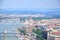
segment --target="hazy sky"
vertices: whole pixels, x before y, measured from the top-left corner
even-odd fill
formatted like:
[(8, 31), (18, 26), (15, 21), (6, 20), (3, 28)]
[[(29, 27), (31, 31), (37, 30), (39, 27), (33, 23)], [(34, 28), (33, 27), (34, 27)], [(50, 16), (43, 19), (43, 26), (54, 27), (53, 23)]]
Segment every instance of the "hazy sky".
[(21, 9), (19, 8), (23, 9), (25, 8), (28, 9), (50, 9), (54, 8), (52, 9), (59, 8), (60, 8), (60, 0), (0, 0), (0, 8), (3, 9)]

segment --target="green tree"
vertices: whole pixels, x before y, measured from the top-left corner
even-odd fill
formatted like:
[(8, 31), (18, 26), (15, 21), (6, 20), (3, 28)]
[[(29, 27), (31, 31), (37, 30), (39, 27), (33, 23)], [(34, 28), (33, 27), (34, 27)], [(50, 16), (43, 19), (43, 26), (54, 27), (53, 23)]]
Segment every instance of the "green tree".
[(39, 29), (35, 30), (33, 28), (33, 32), (36, 33), (36, 39), (39, 40), (44, 40), (44, 38), (42, 36), (42, 30)]
[(26, 35), (26, 31), (22, 29), (19, 29), (18, 27), (18, 31), (19, 31), (25, 35)]

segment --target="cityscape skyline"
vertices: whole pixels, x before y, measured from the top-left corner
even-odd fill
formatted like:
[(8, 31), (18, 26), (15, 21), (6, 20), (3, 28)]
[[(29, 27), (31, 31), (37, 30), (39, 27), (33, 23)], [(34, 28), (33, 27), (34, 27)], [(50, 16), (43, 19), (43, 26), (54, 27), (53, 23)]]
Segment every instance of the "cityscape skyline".
[(0, 0), (0, 40), (60, 40), (60, 0)]

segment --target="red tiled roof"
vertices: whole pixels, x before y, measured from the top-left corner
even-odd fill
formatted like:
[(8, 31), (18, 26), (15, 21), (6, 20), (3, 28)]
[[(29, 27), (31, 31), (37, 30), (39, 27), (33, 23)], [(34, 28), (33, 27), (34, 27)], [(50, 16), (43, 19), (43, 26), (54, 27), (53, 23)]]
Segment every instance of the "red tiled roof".
[(49, 28), (53, 28), (57, 25), (55, 24), (51, 24), (50, 23)]
[(59, 35), (60, 35), (60, 32), (55, 32), (52, 34)]

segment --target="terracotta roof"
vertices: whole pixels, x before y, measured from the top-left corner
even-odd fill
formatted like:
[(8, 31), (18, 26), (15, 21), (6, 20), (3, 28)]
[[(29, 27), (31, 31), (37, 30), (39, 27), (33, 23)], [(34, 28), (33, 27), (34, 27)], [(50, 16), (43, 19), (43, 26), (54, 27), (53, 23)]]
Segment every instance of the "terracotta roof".
[(60, 32), (55, 32), (52, 34), (59, 35), (60, 35)]
[(50, 23), (49, 28), (53, 28), (57, 25), (55, 24), (51, 24)]

